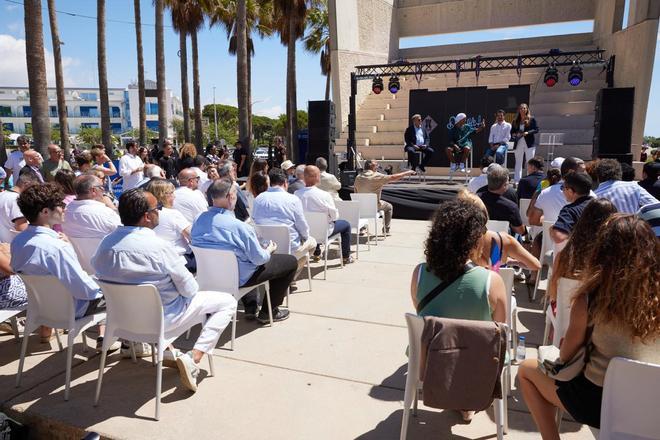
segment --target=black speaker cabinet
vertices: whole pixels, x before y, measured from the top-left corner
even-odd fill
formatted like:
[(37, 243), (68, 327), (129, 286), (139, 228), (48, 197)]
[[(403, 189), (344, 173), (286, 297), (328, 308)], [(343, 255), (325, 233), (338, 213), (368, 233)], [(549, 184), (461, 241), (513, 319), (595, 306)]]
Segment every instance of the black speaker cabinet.
[(621, 163), (625, 163), (629, 165), (632, 165), (633, 159), (633, 153), (621, 154), (612, 154), (602, 153), (598, 155), (598, 158), (603, 159), (615, 159)]
[(604, 88), (598, 92), (595, 111), (593, 149), (592, 156), (595, 158), (607, 155), (626, 155), (631, 153), (631, 144), (634, 97), (634, 88)]
[(309, 142), (307, 154), (305, 159), (307, 164), (313, 164), (318, 157), (324, 157), (328, 162), (329, 167), (328, 171), (332, 173), (336, 173), (336, 168), (334, 150), (336, 133), (335, 132), (335, 107), (333, 101), (309, 101), (308, 106), (308, 120)]

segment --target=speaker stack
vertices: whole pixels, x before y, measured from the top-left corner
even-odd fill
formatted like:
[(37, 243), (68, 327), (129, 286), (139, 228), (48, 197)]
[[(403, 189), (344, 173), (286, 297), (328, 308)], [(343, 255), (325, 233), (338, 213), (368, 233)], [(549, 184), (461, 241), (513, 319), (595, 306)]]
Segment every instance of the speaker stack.
[(328, 172), (336, 174), (336, 161), (334, 153), (335, 141), (335, 107), (333, 102), (328, 100), (321, 101), (309, 101), (308, 106), (308, 123), (309, 143), (305, 161), (308, 164), (314, 164), (318, 157), (324, 157), (328, 162)]
[(596, 102), (592, 158), (612, 158), (624, 163), (632, 165), (633, 157), (631, 150), (632, 125), (633, 119), (634, 88), (603, 88), (598, 93)]

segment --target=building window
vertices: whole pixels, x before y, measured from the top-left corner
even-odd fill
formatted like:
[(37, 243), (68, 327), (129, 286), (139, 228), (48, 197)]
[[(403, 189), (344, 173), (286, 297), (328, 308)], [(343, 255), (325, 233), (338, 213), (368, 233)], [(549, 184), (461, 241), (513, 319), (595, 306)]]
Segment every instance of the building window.
[(97, 123), (81, 123), (80, 126), (81, 129), (86, 128), (99, 128), (99, 124)]
[(7, 106), (0, 106), (0, 117), (10, 117), (12, 116), (11, 107)]
[(12, 123), (3, 123), (3, 129), (12, 132), (14, 132), (14, 124)]
[(23, 132), (26, 134), (32, 134), (32, 124), (30, 123), (25, 123), (24, 126), (25, 131)]
[(29, 106), (23, 106), (23, 117), (31, 117), (31, 107)]
[(147, 129), (158, 132), (159, 126), (158, 121), (146, 121)]
[(98, 107), (91, 107), (81, 106), (80, 109), (80, 116), (83, 117), (99, 117)]
[(122, 128), (121, 123), (111, 123), (110, 125), (112, 133), (115, 134), (121, 134)]
[(146, 103), (147, 111), (147, 115), (158, 115), (158, 103), (148, 102), (150, 103)]
[(111, 107), (111, 117), (114, 118), (119, 118), (121, 117), (120, 108), (118, 107), (115, 106)]
[(52, 117), (58, 117), (57, 107), (55, 106), (50, 106), (49, 109), (49, 116)]
[(97, 94), (95, 93), (80, 93), (81, 100), (82, 99), (88, 101), (96, 101), (97, 99)]

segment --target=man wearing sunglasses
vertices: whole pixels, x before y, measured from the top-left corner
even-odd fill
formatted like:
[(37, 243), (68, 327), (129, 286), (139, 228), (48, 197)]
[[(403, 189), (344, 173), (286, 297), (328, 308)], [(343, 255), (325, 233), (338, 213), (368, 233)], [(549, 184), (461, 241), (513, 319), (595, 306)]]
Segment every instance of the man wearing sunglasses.
[(104, 185), (98, 177), (91, 175), (81, 175), (74, 180), (74, 189), (76, 193), (76, 199), (69, 203), (64, 215), (63, 232), (72, 239), (81, 238), (94, 238), (101, 239), (115, 230), (122, 223), (116, 211), (105, 205), (104, 198)]
[(207, 210), (209, 205), (203, 193), (198, 189), (200, 178), (192, 168), (185, 168), (179, 172), (178, 178), (180, 186), (175, 191), (175, 195), (174, 208), (181, 212), (188, 222), (193, 223), (198, 216)]

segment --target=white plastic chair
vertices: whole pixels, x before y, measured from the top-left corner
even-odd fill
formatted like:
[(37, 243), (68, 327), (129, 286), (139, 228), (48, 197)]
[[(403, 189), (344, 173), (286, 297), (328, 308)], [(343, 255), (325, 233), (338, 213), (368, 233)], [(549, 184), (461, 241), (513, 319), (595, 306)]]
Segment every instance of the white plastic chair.
[[(271, 298), (269, 290), (269, 285), (267, 281), (254, 286), (244, 287), (239, 287), (239, 276), (238, 263), (234, 254), (230, 251), (215, 249), (210, 249), (191, 246), (196, 259), (197, 267), (196, 279), (199, 285), (200, 290), (217, 290), (230, 293), (238, 300), (251, 291), (261, 286), (265, 287), (265, 295), (267, 302), (270, 324), (273, 325)], [(233, 317), (231, 341), (231, 350), (234, 350), (237, 316), (236, 312)]]
[(465, 180), (464, 185), (465, 183), (466, 187), (469, 182), (471, 175), (471, 171), (473, 168), (473, 152), (471, 148), (468, 155), (469, 165), (468, 167), (468, 163), (464, 164), (466, 165), (465, 171), (461, 171), (459, 167), (453, 172), (450, 167), (449, 176), (449, 182), (453, 181), (453, 177), (455, 173), (465, 173)]
[(343, 267), (343, 256), (341, 256), (341, 235), (337, 233), (331, 236), (329, 230), (328, 218), (326, 213), (304, 211), (304, 215), (309, 226), (310, 236), (314, 237), (318, 244), (324, 244), (324, 281), (327, 277), (327, 266), (329, 245), (336, 243), (338, 244), (340, 251), (340, 259), (342, 269)]
[[(351, 227), (351, 234), (355, 230), (356, 238), (356, 258), (359, 259), (360, 231), (363, 227), (367, 227), (367, 232), (369, 227), (369, 220), (360, 217), (360, 202), (356, 201), (346, 201), (343, 200), (334, 202), (339, 212), (339, 218), (347, 221)], [(370, 241), (367, 240), (368, 249), (370, 249)]]
[[(266, 240), (271, 240), (277, 245), (276, 254), (285, 254), (292, 255), (294, 254), (291, 248), (290, 236), (288, 228), (284, 225), (255, 225), (255, 229), (259, 237)], [(312, 291), (312, 278), (311, 273), (309, 253), (304, 256), (306, 262), (308, 279), (309, 291)], [(288, 304), (289, 296), (287, 292), (287, 308)]]
[[(499, 274), (503, 280), (507, 297), (507, 324), (511, 330), (511, 338), (509, 341), (509, 357), (510, 361), (515, 359), (515, 353), (517, 341), (517, 302), (513, 292), (515, 272), (513, 268), (500, 268)], [(507, 367), (507, 380), (504, 384), (508, 395), (510, 395), (512, 382), (511, 369)]]
[[(409, 340), (408, 369), (404, 394), (404, 404), (400, 440), (405, 440), (407, 437), (411, 405), (413, 405), (413, 415), (416, 415), (418, 400), (418, 391), (422, 385), (422, 381), (419, 376), (421, 355), (421, 338), (424, 327), (424, 318), (406, 312), (405, 317), (408, 329)], [(503, 393), (503, 399), (496, 399), (494, 402), (495, 416), (495, 422), (497, 426), (497, 436), (498, 440), (502, 440), (504, 435), (507, 431), (507, 423), (506, 394)], [(503, 326), (508, 336), (510, 336), (508, 326)], [(503, 371), (504, 378), (506, 378), (505, 372)]]
[(527, 211), (529, 206), (531, 202), (531, 199), (528, 199), (522, 198), (520, 199), (519, 200), (519, 211), (524, 225), (529, 227), (530, 226), (529, 221), (527, 215)]
[[(188, 328), (178, 328), (164, 332), (164, 317), (161, 299), (156, 287), (150, 284), (132, 285), (118, 284), (99, 281), (107, 304), (107, 321), (94, 402), (94, 406), (98, 406), (107, 355), (107, 350), (118, 337), (130, 341), (148, 343), (152, 345), (152, 358), (157, 367), (155, 415), (155, 419), (159, 421), (159, 410), (161, 397), (162, 373), (162, 362), (165, 348)], [(210, 376), (214, 375), (212, 350), (208, 354)], [(199, 322), (194, 324), (203, 323), (205, 316), (200, 316)], [(133, 350), (133, 361), (135, 361)]]
[[(378, 220), (383, 218), (385, 212), (378, 210), (378, 202), (377, 195), (373, 193), (350, 193), (351, 200), (360, 202), (360, 206), (359, 210), (360, 214), (360, 218), (369, 221), (374, 221), (375, 237), (376, 237), (375, 244), (378, 245), (379, 233)], [(368, 235), (368, 240), (370, 239), (370, 235)]]
[(605, 376), (602, 399), (599, 440), (657, 440), (660, 436), (660, 418), (657, 411), (658, 397), (660, 393), (660, 365), (616, 357), (610, 360)]
[(17, 319), (15, 317), (27, 309), (25, 307), (20, 309), (14, 310), (0, 310), (0, 323), (7, 321), (10, 321), (15, 340), (19, 340), (19, 333)]
[(548, 340), (550, 325), (553, 327), (553, 334), (552, 345), (559, 347), (561, 340), (565, 335), (569, 325), (572, 300), (577, 290), (580, 286), (579, 280), (561, 277), (557, 283), (556, 317), (552, 312), (552, 308), (549, 304), (546, 310), (546, 319), (543, 340), (543, 345)]
[(488, 220), (486, 226), (489, 231), (504, 233), (508, 233), (509, 227), (509, 222), (507, 221), (493, 220)]
[(94, 275), (95, 271), (91, 264), (91, 259), (95, 253), (102, 239), (100, 238), (88, 238), (68, 237), (75, 251), (82, 268), (90, 275)]
[(545, 221), (543, 223), (543, 230), (540, 259), (541, 264), (541, 268), (538, 272), (532, 296), (532, 301), (535, 301), (543, 267), (544, 266), (548, 266), (547, 280), (551, 278), (553, 259), (553, 242), (550, 236), (550, 229), (554, 223)]
[(29, 335), (41, 325), (45, 325), (54, 329), (68, 329), (65, 389), (64, 399), (68, 401), (69, 395), (74, 340), (82, 331), (83, 341), (83, 350), (87, 352), (87, 342), (84, 330), (102, 321), (106, 315), (105, 311), (96, 313), (76, 319), (75, 315), (74, 298), (64, 285), (55, 276), (45, 275), (29, 275), (19, 274), (25, 284), (28, 297), (28, 303), (26, 320), (16, 381), (16, 386), (19, 387), (23, 370)]

